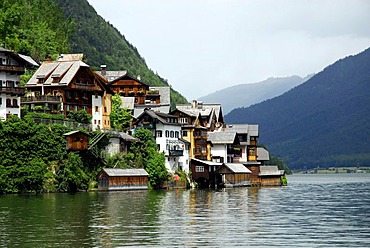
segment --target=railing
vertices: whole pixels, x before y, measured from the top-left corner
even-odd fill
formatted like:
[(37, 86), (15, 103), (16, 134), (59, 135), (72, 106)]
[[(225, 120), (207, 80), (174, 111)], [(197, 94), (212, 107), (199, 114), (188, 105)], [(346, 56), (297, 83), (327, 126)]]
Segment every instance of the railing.
[(0, 87), (0, 93), (12, 94), (23, 95), (25, 94), (25, 90), (27, 90), (25, 88), (13, 87)]
[(22, 103), (33, 102), (62, 102), (62, 97), (60, 96), (53, 96), (41, 95), (43, 96), (27, 97), (22, 97), (21, 100)]
[(228, 154), (240, 155), (242, 151), (240, 148), (228, 148), (227, 151)]
[(24, 72), (25, 70), (26, 69), (22, 66), (12, 65), (0, 65), (0, 71), (16, 72)]
[(82, 128), (89, 131), (92, 131), (92, 125), (90, 124), (85, 124), (76, 122), (61, 120), (50, 119), (40, 118), (34, 118), (34, 122), (36, 123), (53, 124), (60, 124), (71, 128), (74, 130), (78, 130), (76, 129)]
[(97, 89), (95, 85), (93, 84), (86, 84), (74, 83), (74, 87), (72, 88), (79, 89), (86, 91), (93, 91)]

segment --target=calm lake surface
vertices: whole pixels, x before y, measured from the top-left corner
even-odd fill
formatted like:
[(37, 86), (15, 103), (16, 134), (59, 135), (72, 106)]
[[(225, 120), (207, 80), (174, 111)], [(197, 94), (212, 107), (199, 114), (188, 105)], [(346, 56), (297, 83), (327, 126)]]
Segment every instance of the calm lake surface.
[(150, 246), (161, 247), (198, 247), (202, 246), (219, 247), (370, 247), (370, 174), (335, 174), (333, 175), (296, 175), (288, 176), (288, 186), (268, 188), (241, 188), (217, 190), (181, 190), (148, 192), (144, 191), (114, 192), (105, 193), (51, 194), (26, 196), (16, 195), (0, 196), (0, 247), (120, 247), (125, 246), (146, 247)]

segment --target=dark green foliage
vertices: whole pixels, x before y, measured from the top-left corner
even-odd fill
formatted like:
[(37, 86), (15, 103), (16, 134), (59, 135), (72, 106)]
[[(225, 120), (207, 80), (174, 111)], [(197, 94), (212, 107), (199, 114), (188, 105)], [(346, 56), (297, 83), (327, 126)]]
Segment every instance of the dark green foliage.
[(129, 161), (128, 163), (133, 166), (139, 168), (144, 168), (148, 172), (149, 176), (149, 182), (151, 187), (156, 189), (160, 187), (161, 182), (167, 179), (168, 172), (165, 166), (165, 157), (163, 153), (158, 153), (156, 143), (153, 139), (153, 135), (151, 131), (145, 128), (137, 129), (133, 136), (141, 141), (133, 144), (131, 148), (133, 152), (126, 155), (125, 159)]
[(370, 48), (359, 54), (342, 59), (329, 66), (306, 82), (280, 96), (246, 108), (235, 109), (224, 118), (229, 123), (258, 123), (260, 128), (260, 141), (269, 147), (270, 152), (283, 159), (291, 169), (338, 166), (370, 165), (369, 137), (370, 129), (370, 69)]
[(132, 117), (131, 113), (128, 109), (122, 108), (121, 109), (122, 101), (118, 94), (114, 94), (116, 95), (113, 95), (111, 100), (112, 102), (112, 109), (110, 115), (110, 121), (112, 128), (113, 128), (119, 131), (125, 131), (129, 128), (132, 121)]
[(0, 2), (0, 46), (13, 50), (17, 52), (29, 55), (38, 60), (42, 60), (48, 54), (55, 54), (64, 53), (69, 51), (70, 37), (70, 32), (73, 25), (64, 18), (59, 6), (51, 0), (5, 0)]
[(88, 114), (87, 111), (82, 109), (83, 110), (74, 111), (70, 111), (68, 114), (67, 118), (73, 121), (80, 123), (86, 124), (90, 124), (92, 119), (92, 115)]
[(265, 162), (265, 165), (277, 165), (279, 170), (283, 170), (287, 173), (285, 174), (292, 174), (290, 169), (289, 168), (283, 160), (277, 157), (274, 157), (272, 156), (269, 161)]
[[(87, 63), (95, 69), (99, 69), (102, 64), (107, 65), (107, 70), (126, 70), (129, 74), (141, 77), (142, 81), (152, 86), (169, 86), (166, 80), (161, 77), (148, 68), (144, 59), (139, 53), (135, 47), (128, 42), (125, 38), (114, 26), (107, 22), (100, 16), (96, 12), (92, 6), (85, 0), (71, 0), (67, 1), (61, 0), (53, 0), (63, 8), (64, 14), (67, 18), (71, 19), (76, 24), (71, 41), (73, 45), (72, 52), (77, 53), (84, 53), (87, 59)], [(171, 88), (171, 102), (173, 106), (177, 103), (187, 103), (186, 99), (176, 91)]]

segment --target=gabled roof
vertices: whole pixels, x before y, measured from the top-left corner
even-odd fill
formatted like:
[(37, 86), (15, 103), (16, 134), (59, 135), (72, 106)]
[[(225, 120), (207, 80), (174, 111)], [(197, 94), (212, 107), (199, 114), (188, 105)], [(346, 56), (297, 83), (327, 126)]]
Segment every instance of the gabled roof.
[(224, 130), (237, 132), (239, 134), (249, 134), (249, 136), (259, 136), (259, 128), (258, 124), (228, 124), (225, 128)]
[(224, 163), (224, 164), (228, 169), (234, 173), (251, 173), (251, 171), (242, 164), (238, 163)]
[[(223, 120), (221, 104), (208, 104), (194, 100), (192, 101), (194, 102), (187, 104), (180, 104), (176, 105), (176, 109), (180, 110), (194, 116), (200, 113), (202, 117), (211, 117), (212, 114), (214, 114), (217, 122), (223, 122)], [(209, 121), (210, 123), (210, 118)]]
[(260, 171), (259, 176), (280, 176), (284, 175), (284, 170), (279, 170), (277, 166), (275, 165), (272, 165), (268, 166), (260, 166)]
[(177, 125), (179, 126), (182, 124), (175, 122), (177, 123), (169, 122), (168, 123), (168, 118), (172, 118), (177, 120), (177, 116), (164, 113), (160, 112), (156, 112), (150, 109), (145, 109), (143, 113), (138, 116), (137, 119), (138, 121), (142, 119), (145, 115), (147, 115), (156, 120), (157, 120), (163, 124), (173, 125)]
[(47, 62), (49, 61), (42, 63), (42, 64), (27, 83), (27, 86), (37, 85), (39, 79), (44, 79), (44, 85), (50, 85), (55, 77), (59, 78), (59, 85), (68, 85), (81, 67), (90, 67), (82, 61), (67, 61)]
[(237, 142), (238, 144), (237, 136), (236, 132), (208, 132), (208, 141), (211, 141), (213, 145), (214, 144), (233, 144)]
[(103, 170), (107, 175), (111, 177), (124, 176), (149, 176), (149, 174), (143, 169), (120, 169), (108, 168), (104, 168)]
[(122, 132), (119, 133), (119, 134), (122, 139), (128, 141), (135, 141), (139, 139), (135, 138), (132, 136), (126, 133)]
[(149, 88), (149, 85), (148, 84), (143, 82), (136, 78), (126, 73), (126, 74), (123, 75), (114, 79), (115, 80), (109, 81), (109, 83), (107, 84), (111, 85), (121, 80), (133, 80), (138, 82), (144, 85), (144, 86), (148, 86)]
[(67, 133), (63, 134), (63, 136), (69, 136), (77, 133), (81, 133), (87, 135), (87, 136), (89, 135), (81, 131), (77, 130), (73, 131), (71, 131)]
[(271, 158), (269, 158), (269, 153), (265, 148), (261, 147), (257, 147), (257, 160), (260, 161), (267, 161)]
[(24, 64), (28, 67), (38, 67), (39, 65), (38, 63), (29, 56), (16, 53), (10, 50), (0, 47), (0, 52), (2, 52), (8, 54), (19, 63), (23, 63)]

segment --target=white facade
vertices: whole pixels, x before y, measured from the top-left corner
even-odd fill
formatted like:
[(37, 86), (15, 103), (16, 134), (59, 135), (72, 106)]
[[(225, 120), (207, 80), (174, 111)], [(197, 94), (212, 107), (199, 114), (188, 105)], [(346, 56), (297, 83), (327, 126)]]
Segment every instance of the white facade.
[(96, 95), (92, 97), (92, 126), (93, 130), (102, 129), (103, 125), (103, 110), (102, 108), (103, 104), (103, 100), (101, 96), (96, 94)]
[[(8, 88), (14, 87), (15, 88), (19, 87), (20, 77), (19, 73), (13, 73), (5, 71), (0, 71), (0, 110), (0, 119), (5, 122), (7, 115), (16, 115), (20, 118), (20, 99), (19, 95), (15, 94), (10, 94), (10, 92), (6, 92)], [(5, 54), (4, 52), (0, 52), (0, 65), (5, 66), (17, 66), (18, 62)]]
[[(211, 147), (211, 151), (212, 157), (217, 157), (216, 161), (214, 160), (213, 162), (227, 162), (227, 145), (225, 144), (215, 144)], [(223, 161), (219, 161), (221, 160), (218, 158), (223, 158)]]

